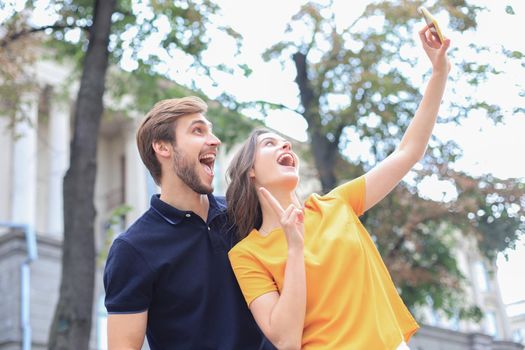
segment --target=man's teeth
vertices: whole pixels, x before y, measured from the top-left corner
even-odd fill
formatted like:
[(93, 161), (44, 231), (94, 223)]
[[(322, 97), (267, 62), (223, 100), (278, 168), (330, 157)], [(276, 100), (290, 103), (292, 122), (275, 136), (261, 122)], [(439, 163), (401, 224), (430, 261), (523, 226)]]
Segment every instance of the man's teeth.
[(211, 154), (206, 154), (208, 155), (204, 155), (200, 157), (201, 162), (203, 160), (215, 160), (215, 155)]

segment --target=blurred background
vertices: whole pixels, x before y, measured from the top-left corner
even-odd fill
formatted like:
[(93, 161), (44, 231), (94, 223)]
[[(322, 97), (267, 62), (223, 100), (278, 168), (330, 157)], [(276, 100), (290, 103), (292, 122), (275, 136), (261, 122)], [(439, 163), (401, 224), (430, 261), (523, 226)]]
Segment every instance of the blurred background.
[(415, 350), (453, 349), (522, 349), (525, 341), (525, 210), (525, 47), (522, 25), (525, 19), (525, 2), (517, 0), (359, 1), (206, 1), (121, 0), (9, 1), (0, 2), (0, 165), (0, 258), (0, 349), (106, 349), (104, 291), (100, 280), (110, 242), (148, 208), (150, 196), (159, 191), (138, 157), (134, 133), (144, 114), (160, 99), (196, 95), (209, 102), (208, 116), (223, 144), (216, 166), (215, 192), (223, 195), (227, 186), (223, 175), (237, 146), (254, 126), (267, 126), (292, 139), (302, 161), (300, 194), (323, 193), (341, 183), (361, 175), (394, 150), (417, 108), (431, 71), (416, 32), (425, 25), (416, 9), (423, 4), (434, 14), (452, 44), (449, 56), (453, 66), (435, 130), (425, 157), (387, 198), (361, 218), (377, 245), (403, 299), (423, 327), (409, 344)]

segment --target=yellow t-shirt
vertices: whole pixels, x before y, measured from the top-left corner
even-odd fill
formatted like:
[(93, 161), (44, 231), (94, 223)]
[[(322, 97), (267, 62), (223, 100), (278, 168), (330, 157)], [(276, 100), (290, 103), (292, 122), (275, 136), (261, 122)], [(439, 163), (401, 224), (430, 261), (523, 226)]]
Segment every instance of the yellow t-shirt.
[[(313, 194), (305, 201), (304, 250), (306, 271), (307, 299), (302, 344), (303, 349), (385, 350), (395, 349), (403, 340), (407, 342), (419, 327), (399, 296), (379, 253), (368, 233), (358, 218), (363, 212), (365, 196), (365, 178), (363, 176), (336, 188), (324, 196)], [(274, 230), (264, 237), (255, 228), (248, 236), (231, 249), (228, 256), (248, 306), (256, 298), (266, 293), (282, 290), (287, 253), (287, 245), (284, 233), (281, 229)]]

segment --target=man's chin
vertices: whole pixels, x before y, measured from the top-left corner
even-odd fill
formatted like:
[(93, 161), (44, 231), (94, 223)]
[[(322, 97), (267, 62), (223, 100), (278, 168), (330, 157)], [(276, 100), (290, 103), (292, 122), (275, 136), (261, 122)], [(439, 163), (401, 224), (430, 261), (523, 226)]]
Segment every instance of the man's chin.
[(199, 192), (200, 194), (207, 195), (212, 194), (214, 189), (213, 187), (209, 187), (207, 188), (203, 188), (201, 192)]
[(213, 192), (214, 188), (212, 184), (204, 184), (202, 181), (201, 183), (193, 187), (192, 189), (196, 192), (200, 194), (206, 195), (214, 193)]

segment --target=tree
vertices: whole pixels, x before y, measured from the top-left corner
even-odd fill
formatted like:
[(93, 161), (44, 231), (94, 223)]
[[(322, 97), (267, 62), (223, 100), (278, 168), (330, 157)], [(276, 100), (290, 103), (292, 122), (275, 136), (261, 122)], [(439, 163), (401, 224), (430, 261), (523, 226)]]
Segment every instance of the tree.
[(89, 42), (84, 61), (81, 81), (75, 109), (73, 138), (71, 144), (70, 165), (65, 175), (63, 187), (64, 207), (64, 233), (62, 264), (62, 276), (59, 299), (51, 328), (48, 349), (89, 349), (95, 270), (94, 220), (96, 215), (94, 203), (94, 192), (96, 169), (97, 137), (103, 110), (103, 95), (109, 54), (108, 47), (111, 28), (111, 19), (115, 10), (116, 0), (94, 2), (93, 21), (89, 30)]
[[(38, 2), (26, 1), (24, 11), (14, 13), (6, 22), (6, 30), (0, 42), (1, 51), (13, 53), (15, 46), (36, 35), (43, 34), (40, 38), (46, 42), (57, 60), (61, 58), (76, 59), (81, 76), (74, 114), (74, 130), (71, 146), (70, 166), (64, 178), (64, 234), (60, 294), (49, 336), (49, 349), (87, 349), (89, 344), (93, 299), (95, 260), (94, 222), (96, 214), (94, 204), (94, 193), (98, 131), (104, 110), (103, 98), (108, 65), (120, 66), (125, 54), (130, 53), (136, 63), (135, 74), (127, 75), (127, 91), (110, 85), (110, 92), (115, 99), (125, 94), (137, 97), (129, 108), (148, 109), (161, 98), (176, 97), (189, 94), (189, 90), (175, 84), (166, 84), (166, 77), (159, 73), (158, 68), (163, 56), (175, 54), (182, 52), (191, 58), (197, 73), (207, 75), (211, 70), (202, 61), (202, 54), (207, 48), (212, 17), (220, 9), (209, 0), (168, 2), (154, 0), (150, 4), (110, 0), (69, 0), (64, 2), (51, 1), (46, 9), (52, 22), (37, 27), (29, 19)], [(16, 65), (0, 68), (1, 78), (12, 83), (14, 87), (21, 89), (25, 87), (18, 78), (24, 70)], [(145, 41), (156, 35), (162, 35), (159, 49), (141, 56), (141, 49)], [(211, 103), (210, 113), (223, 119), (232, 117), (221, 105)], [(237, 40), (241, 37), (226, 25), (215, 29), (223, 32)], [(114, 79), (122, 78), (125, 74), (115, 73)], [(25, 79), (24, 83), (30, 85), (30, 79)], [(0, 55), (0, 60), (11, 57)], [(227, 135), (230, 139), (238, 136)], [(241, 129), (247, 126), (240, 124)], [(24, 63), (30, 62), (29, 57)]]
[[(391, 1), (371, 2), (357, 19), (345, 28), (338, 27), (333, 2), (309, 2), (296, 14), (288, 28), (290, 39), (276, 44), (264, 53), (265, 60), (280, 59), (282, 64), (293, 63), (297, 73), (295, 81), (299, 91), (299, 112), (307, 122), (311, 153), (320, 178), (323, 192), (327, 192), (340, 181), (360, 175), (394, 150), (414, 114), (421, 96), (417, 87), (423, 82), (409, 76), (417, 65), (417, 59), (409, 54), (414, 42), (410, 34), (423, 25), (417, 10), (422, 1)], [(525, 228), (523, 183), (512, 180), (504, 181), (485, 176), (478, 179), (454, 170), (452, 164), (461, 156), (461, 150), (453, 141), (444, 142), (433, 136), (425, 158), (412, 174), (414, 181), (402, 184), (378, 206), (364, 216), (363, 220), (372, 233), (397, 285), (401, 287), (403, 296), (410, 306), (426, 304), (428, 295), (433, 298), (435, 307), (449, 313), (464, 316), (480, 314), (460, 303), (462, 277), (452, 253), (454, 231), (458, 230), (475, 238), (486, 257), (493, 258), (495, 253), (513, 245), (517, 237)], [(496, 123), (502, 120), (504, 111), (495, 104), (457, 93), (439, 122), (459, 123), (474, 110), (481, 110)], [(463, 0), (445, 0), (429, 10), (434, 13), (448, 12), (450, 31), (463, 32), (476, 29), (476, 16), (483, 8)], [(453, 91), (480, 84), (490, 75), (500, 73), (488, 62), (483, 62), (478, 54), (472, 61), (462, 58), (457, 72), (449, 86)], [(420, 195), (417, 183), (430, 175), (450, 183), (457, 193), (455, 200), (447, 202), (429, 200)], [(371, 153), (363, 158), (347, 155), (359, 140), (370, 145)], [(468, 48), (473, 54), (486, 52), (489, 48), (472, 45)]]

